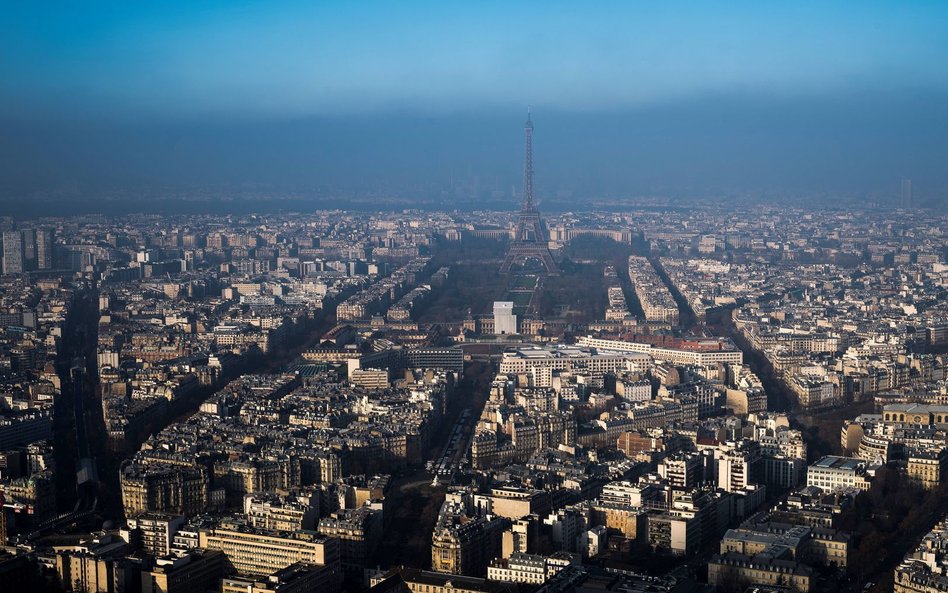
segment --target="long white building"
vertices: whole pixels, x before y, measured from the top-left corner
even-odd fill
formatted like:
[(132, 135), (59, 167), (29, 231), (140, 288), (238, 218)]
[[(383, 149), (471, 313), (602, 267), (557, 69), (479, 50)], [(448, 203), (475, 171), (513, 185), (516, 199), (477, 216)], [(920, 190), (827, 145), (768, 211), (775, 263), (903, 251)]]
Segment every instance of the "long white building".
[(603, 351), (572, 346), (552, 346), (544, 347), (535, 346), (515, 349), (504, 353), (500, 365), (500, 374), (518, 374), (533, 373), (535, 387), (550, 387), (552, 383), (552, 371), (584, 371), (596, 374), (624, 371), (643, 373), (651, 369), (653, 362), (652, 357), (646, 354), (631, 352)]
[(724, 342), (719, 342), (721, 349), (680, 349), (657, 346), (648, 343), (598, 338), (590, 336), (585, 336), (577, 339), (577, 346), (617, 352), (634, 352), (646, 354), (655, 360), (683, 365), (704, 365), (716, 363), (743, 364), (743, 354), (741, 350)]

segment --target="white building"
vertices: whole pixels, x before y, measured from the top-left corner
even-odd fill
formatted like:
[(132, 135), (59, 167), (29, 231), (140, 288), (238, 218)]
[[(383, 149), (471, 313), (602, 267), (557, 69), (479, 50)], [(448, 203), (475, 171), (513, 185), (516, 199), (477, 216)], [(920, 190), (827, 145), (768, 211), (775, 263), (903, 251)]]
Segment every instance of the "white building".
[(494, 327), (494, 333), (499, 335), (504, 334), (517, 334), (517, 317), (513, 312), (514, 303), (507, 301), (498, 301), (493, 303)]
[(515, 552), (507, 559), (497, 558), (488, 566), (487, 573), (488, 580), (496, 581), (539, 585), (546, 582), (571, 562), (569, 554), (557, 554), (550, 556), (545, 556)]
[(704, 340), (708, 343), (697, 349), (683, 349), (658, 346), (647, 343), (613, 339), (597, 338), (590, 336), (582, 336), (577, 339), (576, 346), (621, 352), (637, 352), (647, 354), (657, 361), (666, 362), (678, 365), (689, 365), (706, 366), (716, 363), (743, 364), (743, 353), (727, 340), (715, 338)]
[(634, 381), (621, 381), (617, 383), (617, 392), (623, 399), (634, 402), (638, 402), (651, 400), (652, 396), (652, 384), (646, 379)]
[(175, 535), (184, 523), (184, 516), (162, 513), (147, 513), (128, 519), (129, 528), (140, 530), (142, 546), (145, 551), (157, 557), (168, 555), (172, 548), (172, 542)]
[(840, 491), (852, 488), (860, 490), (868, 490), (870, 486), (874, 468), (870, 467), (867, 461), (860, 459), (835, 456), (830, 455), (822, 458), (810, 466), (807, 471), (807, 486), (814, 486), (828, 492)]
[(600, 525), (592, 528), (584, 532), (582, 542), (584, 554), (588, 557), (593, 557), (606, 550), (607, 546), (607, 538), (608, 532), (605, 526)]
[(761, 459), (760, 446), (754, 441), (742, 441), (737, 443), (728, 443), (714, 450), (714, 454), (718, 488), (728, 492), (735, 492), (746, 488), (755, 482), (755, 468)]
[(631, 352), (606, 352), (572, 346), (540, 347), (524, 347), (506, 352), (502, 355), (499, 372), (505, 375), (535, 373), (535, 387), (550, 387), (552, 383), (552, 372), (580, 370), (593, 375), (602, 375), (606, 373), (616, 373), (626, 371), (637, 373), (645, 373), (652, 368), (652, 358), (646, 354)]
[(552, 538), (553, 542), (561, 551), (570, 552), (576, 551), (579, 543), (580, 535), (583, 531), (586, 524), (586, 516), (575, 510), (569, 510), (561, 508), (551, 514), (544, 520), (544, 524), (551, 528)]

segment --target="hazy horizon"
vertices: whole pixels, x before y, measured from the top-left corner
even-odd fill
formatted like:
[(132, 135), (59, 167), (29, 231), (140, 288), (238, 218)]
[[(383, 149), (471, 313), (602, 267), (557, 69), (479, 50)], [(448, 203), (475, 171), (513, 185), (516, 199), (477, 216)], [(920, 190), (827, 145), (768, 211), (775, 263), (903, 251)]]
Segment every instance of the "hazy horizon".
[(279, 194), (322, 190), (465, 194), (457, 190), (508, 192), (521, 183), (522, 122), (528, 103), (534, 106), (537, 187), (541, 197), (566, 194), (582, 199), (611, 196), (761, 193), (807, 196), (839, 195), (897, 199), (900, 177), (912, 178), (918, 204), (937, 205), (948, 195), (948, 70), (948, 7), (927, 2), (843, 4), (835, 2), (769, 6), (752, 3), (718, 6), (680, 2), (651, 5), (607, 3), (590, 12), (566, 3), (485, 4), (474, 8), (421, 3), (385, 4), (228, 3), (174, 4), (160, 9), (108, 2), (57, 7), (14, 6), (0, 29), (0, 197), (8, 200), (55, 195), (94, 201), (115, 188), (130, 192), (167, 188), (196, 193), (252, 187)]

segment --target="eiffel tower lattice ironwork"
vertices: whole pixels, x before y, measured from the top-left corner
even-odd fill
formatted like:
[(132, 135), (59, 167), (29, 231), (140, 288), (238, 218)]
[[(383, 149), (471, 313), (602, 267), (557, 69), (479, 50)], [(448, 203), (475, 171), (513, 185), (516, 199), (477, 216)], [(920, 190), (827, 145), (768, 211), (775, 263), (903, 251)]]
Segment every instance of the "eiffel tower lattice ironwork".
[(531, 259), (536, 259), (542, 264), (547, 274), (556, 276), (559, 272), (548, 246), (546, 231), (534, 201), (532, 145), (533, 124), (529, 110), (525, 128), (525, 151), (523, 193), (523, 200), (514, 235), (500, 270), (501, 273), (509, 273), (514, 264), (520, 264)]

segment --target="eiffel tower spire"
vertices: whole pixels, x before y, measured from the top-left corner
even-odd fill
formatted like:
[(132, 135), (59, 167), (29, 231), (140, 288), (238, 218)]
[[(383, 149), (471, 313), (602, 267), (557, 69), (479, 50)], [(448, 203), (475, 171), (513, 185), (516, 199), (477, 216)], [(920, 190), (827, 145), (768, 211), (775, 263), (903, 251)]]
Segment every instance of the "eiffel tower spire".
[(529, 211), (534, 209), (533, 170), (532, 139), (533, 129), (533, 123), (531, 117), (531, 111), (528, 106), (527, 119), (524, 126), (525, 134), (525, 150), (522, 211)]
[(547, 244), (547, 235), (534, 199), (533, 176), (532, 137), (534, 128), (529, 107), (525, 127), (525, 149), (523, 195), (522, 204), (513, 238), (501, 268), (501, 273), (508, 273), (514, 263), (521, 263), (531, 259), (537, 259), (549, 275), (558, 275), (558, 269)]

